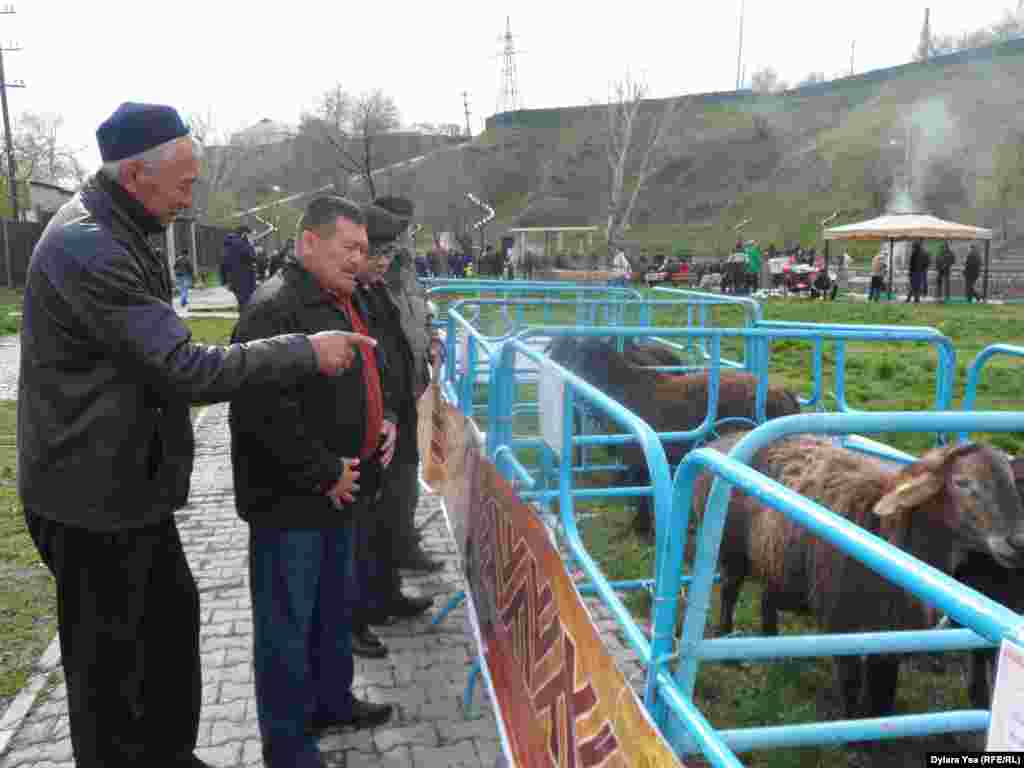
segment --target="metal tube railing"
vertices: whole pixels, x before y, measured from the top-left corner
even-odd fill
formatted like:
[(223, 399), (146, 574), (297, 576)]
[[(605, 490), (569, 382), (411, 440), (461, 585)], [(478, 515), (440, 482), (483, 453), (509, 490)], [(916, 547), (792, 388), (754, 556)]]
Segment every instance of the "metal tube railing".
[[(997, 355), (1004, 355), (1018, 357), (1024, 357), (1024, 347), (1005, 344), (993, 344), (980, 351), (973, 361), (968, 369), (964, 396), (961, 407), (962, 411), (973, 411), (977, 396), (977, 389), (981, 372), (988, 360)], [(968, 433), (964, 432), (959, 435), (960, 441), (967, 441), (969, 437)]]
[[(694, 481), (702, 470), (715, 474), (700, 532), (680, 645), (680, 663), (673, 678), (680, 697), (691, 698), (703, 649), (720, 658), (730, 645), (703, 639), (731, 485), (788, 516), (808, 530), (927, 603), (937, 606), (959, 623), (993, 644), (1005, 638), (1024, 640), (1024, 618), (821, 506), (747, 466), (756, 452), (772, 441), (796, 434), (842, 435), (852, 433), (958, 431), (968, 428), (984, 431), (1021, 431), (1024, 427), (1024, 413), (896, 413), (876, 414), (811, 414), (783, 417), (764, 424), (741, 439), (727, 456), (706, 448), (690, 452), (676, 473), (673, 496), (675, 511), (659, 534), (666, 538), (666, 554), (656, 575), (655, 633), (663, 627), (673, 627)], [(721, 732), (719, 736), (736, 749), (789, 745), (823, 744), (944, 732), (985, 727), (987, 712), (943, 713), (888, 718), (884, 729), (874, 721), (849, 721)], [(968, 634), (950, 635), (944, 630), (924, 630), (900, 636), (889, 633), (833, 637), (827, 641), (831, 654), (980, 647), (981, 642)], [(745, 641), (763, 656), (779, 657), (800, 648), (800, 638), (750, 638)], [(692, 738), (676, 723), (664, 719), (665, 709), (657, 700), (647, 703), (675, 745), (684, 750), (693, 748)], [(665, 695), (663, 679), (659, 677), (651, 697)]]

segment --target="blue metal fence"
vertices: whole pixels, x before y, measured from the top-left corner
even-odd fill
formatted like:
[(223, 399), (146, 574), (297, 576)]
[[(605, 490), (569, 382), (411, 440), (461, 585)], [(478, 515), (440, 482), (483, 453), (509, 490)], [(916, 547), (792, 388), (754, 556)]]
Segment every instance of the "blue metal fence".
[[(658, 522), (659, 535), (666, 538), (665, 554), (657, 574), (652, 659), (672, 656), (672, 639), (693, 484), (701, 470), (716, 474), (699, 536), (679, 649), (679, 663), (673, 675), (651, 664), (648, 705), (656, 722), (680, 753), (702, 750), (715, 766), (735, 766), (731, 759), (719, 759), (707, 750), (711, 741), (720, 753), (723, 744), (734, 750), (845, 743), (986, 729), (990, 713), (983, 711), (962, 711), (893, 717), (882, 720), (842, 721), (730, 730), (708, 735), (704, 723), (678, 702), (691, 701), (700, 660), (929, 651), (990, 646), (1006, 638), (1024, 641), (1024, 618), (830, 511), (747, 467), (756, 451), (773, 441), (794, 434), (844, 435), (857, 432), (1020, 431), (1024, 426), (1024, 413), (975, 412), (907, 413), (877, 414), (810, 414), (785, 417), (766, 423), (744, 437), (727, 456), (705, 448), (689, 453), (675, 475), (673, 515)], [(936, 630), (733, 640), (704, 640), (705, 626), (731, 485), (781, 512), (889, 580), (949, 614), (967, 630)]]

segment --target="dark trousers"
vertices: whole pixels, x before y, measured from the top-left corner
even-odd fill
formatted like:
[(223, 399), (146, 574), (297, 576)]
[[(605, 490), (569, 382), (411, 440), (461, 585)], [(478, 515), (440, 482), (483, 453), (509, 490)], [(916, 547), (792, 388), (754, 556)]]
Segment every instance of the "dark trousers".
[(975, 301), (980, 301), (980, 298), (976, 292), (975, 287), (979, 275), (975, 274), (965, 274), (965, 292), (968, 303)]
[(950, 272), (946, 270), (940, 270), (937, 272), (936, 285), (936, 298), (946, 301), (950, 298)]
[(72, 746), (77, 768), (116, 768), (146, 765), (188, 765), (197, 740), (201, 698), (198, 593), (173, 520), (139, 529), (111, 532), (96, 532), (55, 522), (25, 510), (26, 524), (37, 548), (56, 581), (59, 638), (67, 690)]
[(348, 573), (348, 581), (352, 598), (350, 604), (354, 627), (364, 626), (380, 618), (390, 602), (401, 595), (401, 580), (396, 562), (400, 555), (408, 553), (415, 544), (414, 514), (418, 496), (418, 465), (395, 460), (385, 472), (380, 499), (354, 523), (353, 552)]
[(258, 718), (263, 744), (263, 754), (268, 768), (320, 768), (316, 739), (306, 733), (306, 725), (315, 717), (336, 720), (351, 717), (353, 669), (351, 646), (351, 628), (345, 595), (345, 566), (350, 556), (351, 526), (326, 529), (279, 529), (251, 526), (249, 560), (254, 636), (254, 668)]
[(392, 533), (396, 555), (399, 559), (417, 552), (421, 549), (420, 535), (415, 526), (415, 513), (419, 497), (418, 463), (400, 462), (392, 465), (385, 497), (382, 501), (395, 510), (396, 527)]
[(870, 284), (868, 298), (869, 301), (879, 301), (884, 285), (884, 281), (882, 277), (878, 275), (873, 275), (870, 280)]
[(399, 576), (394, 564), (394, 554), (392, 536), (396, 521), (390, 516), (384, 514), (386, 508), (379, 502), (368, 506), (365, 514), (353, 522), (352, 553), (346, 565), (346, 598), (351, 616), (353, 629), (358, 630), (372, 623), (378, 623), (382, 613), (399, 590)]
[(922, 272), (909, 272), (909, 283), (908, 294), (906, 298), (908, 302), (912, 300), (916, 303), (919, 303), (922, 292), (926, 290), (925, 274)]

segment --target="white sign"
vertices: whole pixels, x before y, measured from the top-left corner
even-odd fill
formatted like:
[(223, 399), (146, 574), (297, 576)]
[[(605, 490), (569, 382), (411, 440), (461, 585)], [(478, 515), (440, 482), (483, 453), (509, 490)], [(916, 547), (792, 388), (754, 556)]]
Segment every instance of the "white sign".
[(542, 438), (554, 451), (560, 459), (563, 455), (563, 429), (564, 419), (565, 385), (563, 380), (555, 370), (552, 361), (545, 360), (539, 367), (538, 376), (538, 396), (541, 433)]
[(1000, 647), (994, 696), (992, 702), (991, 717), (986, 750), (991, 751), (1024, 751), (1024, 648), (1008, 640), (1004, 640)]

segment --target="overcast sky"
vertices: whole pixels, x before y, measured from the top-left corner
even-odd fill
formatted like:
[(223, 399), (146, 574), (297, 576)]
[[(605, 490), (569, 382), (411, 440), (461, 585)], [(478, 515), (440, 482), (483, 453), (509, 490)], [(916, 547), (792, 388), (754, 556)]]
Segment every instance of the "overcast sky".
[[(91, 169), (99, 163), (94, 128), (124, 100), (170, 103), (184, 114), (211, 112), (218, 129), (226, 134), (267, 117), (292, 124), (335, 82), (354, 93), (379, 87), (395, 99), (404, 122), (464, 122), (462, 91), (467, 91), (474, 134), (496, 109), (501, 79), (501, 41), (508, 13), (518, 49), (518, 82), (525, 108), (536, 108), (604, 101), (611, 83), (628, 71), (648, 82), (653, 96), (734, 89), (741, 1), (592, 3), (526, 0), (508, 3), (456, 0), (438, 3), (375, 2), (188, 0), (160, 4), (149, 0), (36, 0), (14, 4), (16, 14), (0, 16), (0, 40), (17, 43), (23, 50), (4, 55), (7, 80), (25, 80), (26, 89), (8, 89), (11, 116), (27, 111), (61, 114), (66, 119), (61, 140), (81, 150), (80, 158)], [(919, 36), (925, 4), (902, 0), (843, 2), (812, 0), (745, 0), (744, 57), (748, 74), (768, 64), (776, 67), (782, 78), (794, 83), (815, 70), (832, 77), (849, 71), (852, 40), (856, 42), (854, 66), (857, 72), (908, 62)], [(1018, 0), (931, 0), (932, 30), (959, 34), (998, 21)]]

